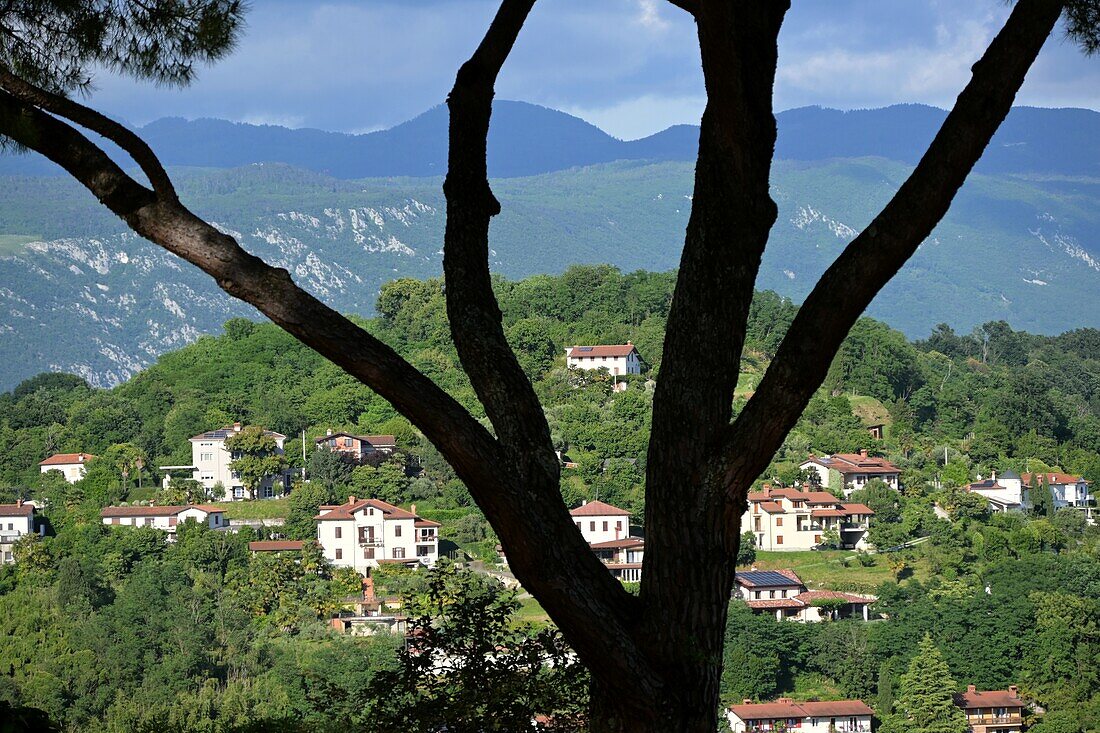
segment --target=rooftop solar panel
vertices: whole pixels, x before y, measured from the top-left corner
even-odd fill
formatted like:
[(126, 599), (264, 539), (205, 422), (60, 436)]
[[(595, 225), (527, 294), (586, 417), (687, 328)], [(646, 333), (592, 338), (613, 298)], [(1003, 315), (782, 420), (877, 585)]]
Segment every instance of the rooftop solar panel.
[(773, 571), (747, 571), (737, 573), (737, 578), (743, 580), (747, 581), (754, 585), (773, 586), (777, 586), (796, 585), (795, 581), (779, 572)]
[(592, 347), (590, 346), (581, 346), (583, 347), (578, 347), (577, 350), (581, 352), (587, 352), (592, 351)]

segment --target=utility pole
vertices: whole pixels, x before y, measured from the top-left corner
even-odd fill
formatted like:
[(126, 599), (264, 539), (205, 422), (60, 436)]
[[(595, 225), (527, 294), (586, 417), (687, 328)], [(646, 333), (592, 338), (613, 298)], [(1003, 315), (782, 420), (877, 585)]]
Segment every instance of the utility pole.
[(302, 475), (303, 483), (306, 479), (306, 448), (305, 431), (303, 427), (301, 435), (302, 439)]

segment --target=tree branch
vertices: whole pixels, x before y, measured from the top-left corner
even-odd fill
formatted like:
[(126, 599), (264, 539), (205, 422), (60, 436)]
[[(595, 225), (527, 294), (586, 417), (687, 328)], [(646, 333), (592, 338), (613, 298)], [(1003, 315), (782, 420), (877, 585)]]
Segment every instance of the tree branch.
[(177, 196), (172, 182), (157, 157), (145, 141), (124, 126), (100, 113), (63, 96), (45, 90), (22, 79), (0, 65), (0, 87), (26, 103), (65, 118), (114, 142), (132, 158), (146, 175), (158, 197), (176, 201)]
[[(946, 213), (954, 197), (1008, 112), (1027, 72), (1057, 22), (1065, 4), (1059, 0), (1020, 0), (982, 57), (973, 67), (973, 74), (925, 155), (883, 211), (850, 243), (820, 279), (798, 313), (755, 394), (727, 432), (722, 467), (728, 487), (746, 487), (763, 471), (827, 374), (831, 359), (813, 358), (814, 354), (835, 354), (852, 325), (886, 283), (897, 273)], [(743, 494), (729, 497), (734, 504), (745, 502)]]

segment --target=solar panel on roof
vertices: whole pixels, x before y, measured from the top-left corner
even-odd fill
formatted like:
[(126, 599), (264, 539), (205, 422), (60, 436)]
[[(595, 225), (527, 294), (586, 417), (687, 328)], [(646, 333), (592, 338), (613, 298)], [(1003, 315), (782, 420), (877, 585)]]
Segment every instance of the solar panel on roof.
[(737, 578), (745, 580), (755, 585), (774, 586), (794, 585), (795, 581), (783, 574), (775, 571), (747, 571), (737, 573)]
[(589, 346), (584, 346), (580, 347), (577, 347), (577, 350), (581, 352), (589, 352), (593, 350), (593, 347)]

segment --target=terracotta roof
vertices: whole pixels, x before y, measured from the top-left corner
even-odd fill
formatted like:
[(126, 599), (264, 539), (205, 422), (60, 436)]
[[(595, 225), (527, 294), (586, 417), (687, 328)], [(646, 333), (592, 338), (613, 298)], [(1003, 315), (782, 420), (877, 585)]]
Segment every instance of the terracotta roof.
[(800, 707), (812, 716), (824, 717), (835, 716), (850, 716), (873, 715), (874, 711), (860, 700), (842, 700), (838, 701), (829, 701), (807, 702), (799, 703)]
[(1005, 707), (1022, 707), (1026, 704), (1016, 695), (1007, 690), (985, 691), (973, 691), (968, 689), (968, 691), (955, 694), (954, 699), (957, 705), (964, 708)]
[(443, 525), (441, 523), (436, 521), (424, 519), (418, 517), (414, 523), (414, 526), (418, 528), (425, 527), (440, 527)]
[(222, 508), (201, 505), (175, 506), (155, 506), (129, 506), (125, 507), (113, 506), (104, 508), (101, 512), (101, 517), (170, 516), (178, 514), (189, 509), (198, 509), (209, 514), (224, 512)]
[(14, 517), (19, 516), (31, 516), (36, 508), (33, 504), (25, 503), (20, 504), (0, 504), (0, 516)]
[(806, 501), (809, 497), (799, 489), (784, 487), (772, 488), (769, 493), (766, 489), (766, 493), (772, 497), (781, 497), (793, 500), (799, 500)]
[(59, 453), (51, 456), (37, 464), (41, 466), (60, 465), (68, 465), (81, 464), (95, 458), (95, 455), (83, 453)]
[(598, 500), (594, 500), (586, 503), (570, 511), (570, 514), (575, 517), (582, 516), (602, 516), (617, 515), (630, 516), (630, 512)]
[(644, 539), (637, 537), (626, 537), (626, 538), (590, 544), (590, 547), (595, 550), (600, 549), (624, 549), (638, 547), (644, 545)]
[(574, 346), (570, 348), (568, 354), (569, 358), (594, 357), (624, 357), (637, 350), (631, 342), (626, 344), (614, 345)]
[(871, 508), (864, 504), (860, 503), (841, 503), (841, 508), (846, 514), (853, 515), (874, 515), (875, 513)]
[(366, 499), (351, 501), (355, 497), (350, 497), (348, 503), (336, 506), (328, 505), (320, 507), (320, 509), (329, 509), (328, 513), (316, 515), (315, 520), (319, 521), (352, 520), (355, 512), (370, 507), (380, 510), (383, 514), (383, 520), (411, 519), (420, 520), (418, 516), (406, 510), (378, 499)]
[(860, 700), (825, 701), (796, 703), (788, 700), (776, 701), (778, 702), (732, 705), (728, 708), (742, 721), (786, 719), (812, 717), (853, 716), (873, 715), (874, 711)]
[(642, 569), (642, 563), (624, 563), (606, 562), (605, 565), (610, 569)]
[(1040, 480), (1046, 484), (1075, 484), (1083, 481), (1082, 477), (1058, 472), (1050, 472), (1046, 473), (1039, 473), (1033, 474), (1029, 473), (1025, 473), (1020, 477), (1024, 485), (1030, 485), (1033, 475), (1037, 481)]
[(282, 540), (270, 540), (268, 541), (255, 541), (249, 542), (249, 550), (255, 552), (299, 551), (303, 549), (304, 541)]
[(375, 447), (396, 447), (396, 439), (394, 435), (356, 435), (344, 432), (336, 432), (315, 438), (315, 443), (322, 443), (328, 440), (339, 437), (348, 437), (366, 442)]
[(837, 509), (816, 509), (811, 511), (811, 517), (817, 518), (818, 517), (824, 517), (828, 518), (835, 517), (843, 517), (848, 515), (845, 512)]
[(852, 594), (837, 591), (823, 590), (808, 590), (795, 597), (808, 605), (813, 605), (813, 601), (843, 600), (849, 603), (858, 604), (870, 604), (874, 603), (876, 599), (872, 598), (866, 598)]
[(768, 513), (778, 514), (779, 513), (785, 513), (785, 511), (779, 503), (772, 501), (767, 501), (759, 503), (759, 505), (762, 510)]
[(857, 454), (836, 454), (827, 457), (821, 458), (811, 456), (806, 462), (812, 462), (838, 471), (842, 474), (891, 474), (901, 472), (898, 467), (882, 458)]
[(808, 502), (812, 504), (833, 504), (838, 501), (837, 497), (826, 491), (813, 491), (809, 492), (805, 492)]
[(758, 502), (767, 501), (769, 497), (768, 493), (764, 492), (749, 492), (747, 498), (749, 502)]

